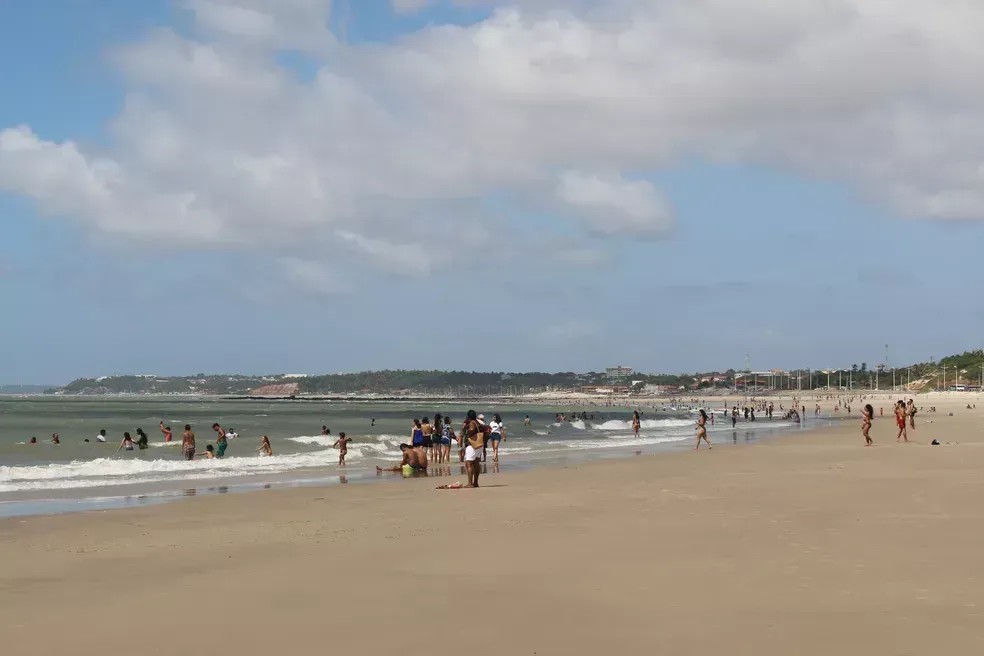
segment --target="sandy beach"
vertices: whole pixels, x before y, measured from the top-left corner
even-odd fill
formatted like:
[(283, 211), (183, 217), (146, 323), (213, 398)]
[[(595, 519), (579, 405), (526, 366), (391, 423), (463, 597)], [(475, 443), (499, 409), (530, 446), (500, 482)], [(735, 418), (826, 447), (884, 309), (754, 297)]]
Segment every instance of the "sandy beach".
[(854, 418), (840, 426), (748, 445), (719, 445), (712, 451), (644, 454), (632, 459), (486, 476), (481, 490), (436, 491), (432, 479), (216, 496), (139, 509), (0, 520), (0, 624), (6, 653), (13, 654), (430, 654), (791, 654), (984, 654), (984, 571), (979, 554), (984, 534), (984, 436), (979, 428), (984, 409), (966, 410), (967, 399), (924, 398), (910, 445), (897, 445), (888, 401), (872, 432), (877, 446), (865, 449)]

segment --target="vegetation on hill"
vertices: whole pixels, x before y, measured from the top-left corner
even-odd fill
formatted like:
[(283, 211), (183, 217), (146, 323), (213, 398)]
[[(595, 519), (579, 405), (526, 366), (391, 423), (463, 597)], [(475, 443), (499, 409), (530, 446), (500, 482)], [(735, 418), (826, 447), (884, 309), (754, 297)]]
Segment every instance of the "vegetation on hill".
[(735, 371), (673, 374), (634, 374), (623, 380), (613, 381), (603, 372), (518, 373), (421, 370), (393, 370), (312, 376), (271, 375), (267, 376), (198, 374), (193, 376), (172, 377), (132, 375), (81, 379), (48, 392), (67, 394), (191, 394), (246, 395), (253, 390), (274, 385), (297, 384), (299, 395), (343, 396), (348, 395), (400, 395), (407, 394), (440, 396), (519, 395), (548, 391), (634, 386), (633, 391), (642, 392), (649, 386), (661, 386), (661, 391), (676, 390), (688, 391), (712, 388), (742, 388), (747, 383), (750, 389), (762, 390), (766, 388), (801, 389), (849, 388), (858, 390), (885, 389), (910, 383), (914, 391), (929, 391), (943, 386), (944, 372), (947, 389), (957, 385), (979, 386), (984, 362), (984, 349), (945, 357), (938, 362), (920, 363), (894, 369), (870, 368), (866, 362), (836, 370), (796, 370), (778, 375), (761, 373), (753, 377)]

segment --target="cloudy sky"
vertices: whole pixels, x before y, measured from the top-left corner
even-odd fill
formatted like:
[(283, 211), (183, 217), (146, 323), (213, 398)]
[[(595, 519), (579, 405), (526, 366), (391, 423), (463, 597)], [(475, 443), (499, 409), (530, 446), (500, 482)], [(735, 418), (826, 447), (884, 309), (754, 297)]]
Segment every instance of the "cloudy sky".
[(742, 367), (748, 352), (753, 367), (834, 366), (883, 362), (886, 342), (894, 365), (979, 346), (984, 320), (980, 266), (984, 237), (984, 42), (984, 4), (976, 0), (505, 0), (55, 0), (3, 4), (0, 14), (0, 278), (0, 383), (53, 383), (111, 373), (318, 372), (402, 367), (513, 370), (587, 370), (622, 363), (653, 372)]

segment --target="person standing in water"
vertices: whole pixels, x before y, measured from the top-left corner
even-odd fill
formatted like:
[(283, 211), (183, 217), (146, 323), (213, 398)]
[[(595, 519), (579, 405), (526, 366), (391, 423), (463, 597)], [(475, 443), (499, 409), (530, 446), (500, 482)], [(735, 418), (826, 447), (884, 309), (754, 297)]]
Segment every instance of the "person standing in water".
[(450, 463), (450, 453), (452, 441), (456, 441), (457, 437), (454, 432), (451, 417), (444, 417), (444, 422), (441, 439), (441, 457), (439, 461), (441, 463), (445, 462)]
[(160, 429), (164, 437), (164, 443), (170, 443), (173, 437), (171, 427), (169, 426), (165, 426), (163, 421), (160, 421)]
[(632, 421), (631, 421), (633, 433), (638, 438), (641, 426), (641, 421), (640, 416), (637, 410), (633, 412)]
[(118, 448), (118, 452), (125, 449), (127, 451), (133, 451), (134, 447), (133, 441), (129, 432), (124, 432), (124, 436)]
[(501, 417), (498, 413), (495, 413), (492, 421), (489, 426), (491, 430), (490, 438), (493, 449), (493, 462), (499, 462), (499, 453), (500, 441), (505, 441), (506, 437)]
[(352, 441), (352, 438), (347, 437), (345, 432), (340, 432), (338, 440), (334, 443), (333, 448), (339, 448), (339, 459), (338, 463), (340, 467), (345, 465), (345, 459), (347, 452), (347, 446), (350, 441)]
[(257, 453), (262, 453), (263, 456), (272, 456), (273, 454), (272, 447), (269, 440), (268, 436), (263, 435), (261, 439), (261, 445), (256, 450)]
[(193, 460), (195, 456), (196, 448), (195, 434), (192, 432), (190, 424), (186, 424), (184, 427), (184, 431), (182, 437), (182, 450), (185, 460)]
[(428, 417), (424, 416), (421, 421), (421, 429), (423, 434), (424, 444), (424, 448), (427, 452), (428, 458), (430, 460), (434, 460), (434, 426), (430, 424)]
[(223, 428), (218, 423), (214, 423), (212, 426), (213, 430), (217, 433), (216, 444), (216, 457), (223, 458), (228, 445), (227, 435)]
[(704, 409), (700, 409), (696, 427), (697, 433), (697, 442), (694, 450), (698, 450), (702, 439), (707, 443), (709, 449), (712, 448), (709, 440), (707, 436), (706, 427), (708, 417)]
[(138, 438), (136, 442), (137, 445), (140, 450), (144, 450), (148, 448), (149, 444), (148, 436), (146, 434), (141, 428), (137, 428), (136, 431)]
[(874, 414), (873, 408), (870, 404), (866, 404), (862, 411), (862, 418), (861, 431), (866, 443), (865, 446), (871, 446), (874, 442), (870, 437), (869, 432), (871, 427)]
[(484, 433), (474, 410), (469, 410), (462, 431), (462, 437), (466, 445), (464, 457), (468, 481), (467, 487), (478, 488), (481, 465), (479, 461), (484, 444)]
[(106, 431), (105, 429), (101, 429), (96, 437), (96, 441), (98, 442), (105, 443), (107, 440)]

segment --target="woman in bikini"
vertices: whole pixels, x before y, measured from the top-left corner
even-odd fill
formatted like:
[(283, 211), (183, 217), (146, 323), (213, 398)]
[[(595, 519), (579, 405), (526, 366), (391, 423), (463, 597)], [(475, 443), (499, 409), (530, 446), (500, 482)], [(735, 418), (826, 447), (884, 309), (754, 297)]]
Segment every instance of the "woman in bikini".
[(261, 445), (254, 452), (260, 453), (264, 456), (272, 456), (273, 454), (272, 447), (269, 440), (268, 436), (264, 435), (261, 439)]
[(639, 435), (641, 424), (640, 416), (638, 411), (633, 411), (632, 424), (632, 429), (635, 436), (638, 437)]
[(707, 443), (709, 449), (712, 448), (711, 444), (707, 436), (706, 427), (708, 416), (704, 410), (700, 409), (696, 427), (697, 433), (697, 442), (694, 450), (698, 450), (702, 439)]
[(897, 441), (903, 441), (908, 442), (907, 436), (906, 423), (907, 416), (905, 402), (900, 400), (896, 403), (895, 410), (896, 421), (898, 428)]
[(862, 414), (862, 419), (861, 430), (867, 446), (871, 446), (873, 442), (869, 435), (870, 430), (874, 413), (873, 408), (870, 404), (866, 404), (863, 409)]

